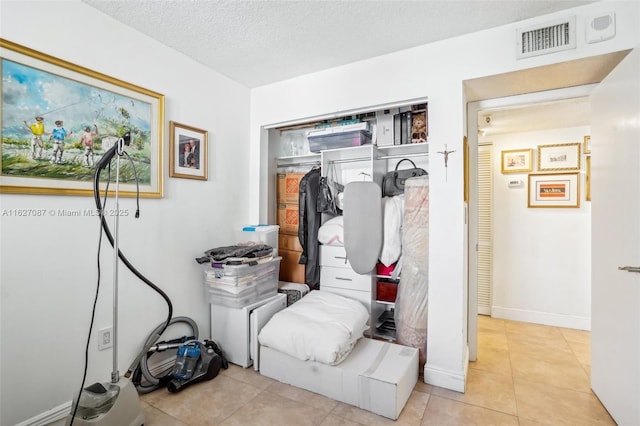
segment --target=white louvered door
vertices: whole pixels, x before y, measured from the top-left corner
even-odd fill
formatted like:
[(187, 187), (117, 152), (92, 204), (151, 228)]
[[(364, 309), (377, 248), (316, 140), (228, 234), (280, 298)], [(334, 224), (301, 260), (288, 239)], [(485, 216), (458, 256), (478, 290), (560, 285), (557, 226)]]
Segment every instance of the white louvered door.
[(492, 156), (493, 148), (491, 144), (483, 144), (478, 147), (478, 245), (477, 249), (478, 261), (478, 314), (491, 315), (493, 269), (492, 238), (493, 232), (492, 221), (493, 191), (493, 165)]

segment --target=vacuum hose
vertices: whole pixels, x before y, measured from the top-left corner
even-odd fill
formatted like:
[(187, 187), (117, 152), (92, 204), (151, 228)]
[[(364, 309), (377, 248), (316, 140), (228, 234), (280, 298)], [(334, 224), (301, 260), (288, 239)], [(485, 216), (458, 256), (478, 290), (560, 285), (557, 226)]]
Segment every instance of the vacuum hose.
[[(118, 256), (129, 270), (141, 280), (163, 297), (168, 306), (168, 313), (166, 321), (153, 332), (156, 333), (155, 340), (150, 337), (147, 341), (148, 346), (146, 346), (136, 360), (132, 365), (136, 365), (142, 357), (146, 355), (147, 351), (166, 329), (170, 325), (172, 317), (173, 309), (171, 301), (167, 295), (157, 286), (143, 275), (132, 265), (118, 247)], [(97, 209), (100, 215), (102, 228), (112, 247), (114, 246), (114, 239), (104, 216), (99, 187), (101, 171), (110, 165), (111, 161), (115, 155), (123, 155), (117, 154), (118, 142), (114, 146), (107, 150), (98, 163), (96, 169), (94, 176), (94, 197)], [(127, 145), (130, 138), (129, 131), (122, 137)], [(132, 371), (128, 370), (124, 376), (129, 378)], [(139, 217), (139, 210), (136, 210), (136, 217)]]
[[(148, 367), (148, 359), (149, 349), (157, 351), (161, 351), (179, 346), (185, 342), (174, 344), (159, 344), (157, 348), (153, 348), (157, 341), (157, 336), (162, 333), (159, 331), (165, 326), (161, 323), (157, 328), (153, 330), (145, 342), (143, 351), (139, 355), (134, 363), (129, 367), (129, 371), (134, 371), (132, 382), (133, 381), (139, 393), (147, 393), (155, 390), (162, 386), (163, 382), (167, 378), (158, 378), (151, 373)], [(178, 323), (185, 323), (191, 327), (192, 333), (190, 339), (197, 340), (199, 332), (195, 321), (187, 317), (176, 317), (171, 319), (169, 326)], [(143, 386), (142, 381), (143, 376), (148, 383)]]

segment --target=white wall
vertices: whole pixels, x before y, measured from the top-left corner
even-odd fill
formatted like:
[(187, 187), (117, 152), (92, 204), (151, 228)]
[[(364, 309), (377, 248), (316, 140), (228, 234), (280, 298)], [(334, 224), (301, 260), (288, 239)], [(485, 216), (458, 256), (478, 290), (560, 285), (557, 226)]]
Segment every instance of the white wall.
[[(266, 217), (268, 176), (261, 164), (269, 144), (261, 126), (426, 96), (429, 100), (430, 144), (430, 214), (429, 301), (427, 363), (425, 367), (425, 381), (459, 391), (464, 390), (467, 364), (467, 282), (465, 266), (465, 207), (463, 203), (463, 167), (462, 144), (466, 126), (464, 80), (541, 66), (631, 48), (640, 42), (637, 24), (639, 17), (639, 4), (634, 2), (598, 2), (587, 6), (544, 17), (402, 51), (258, 88), (252, 91), (251, 134), (251, 207), (254, 221)], [(578, 41), (576, 49), (517, 61), (515, 57), (515, 27), (538, 23), (576, 13)], [(616, 38), (602, 43), (586, 44), (584, 38), (586, 17), (611, 10), (616, 11), (617, 25)], [(456, 151), (449, 155), (448, 169), (444, 167), (443, 157), (436, 153), (445, 149)]]
[[(516, 149), (533, 149), (533, 173), (537, 173), (536, 166), (538, 145), (578, 142), (582, 144), (584, 136), (589, 134), (589, 127), (573, 127), (562, 129), (516, 133), (486, 137), (493, 143), (493, 284), (492, 317), (589, 330), (590, 326), (591, 283), (590, 266), (591, 229), (590, 224), (590, 202), (585, 201), (585, 155), (581, 156), (580, 193), (580, 208), (527, 208), (527, 173), (501, 174), (501, 151)], [(522, 180), (522, 186), (509, 188), (508, 182), (515, 179)]]
[[(193, 260), (207, 249), (235, 242), (232, 229), (248, 222), (249, 163), (246, 156), (249, 140), (249, 90), (78, 1), (14, 2), (1, 1), (0, 6), (0, 37), (165, 95), (164, 150), (168, 149), (168, 120), (209, 130), (209, 180), (203, 181), (168, 177), (168, 150), (161, 168), (164, 176), (164, 199), (141, 199), (141, 217), (137, 221), (131, 215), (121, 219), (120, 247), (135, 267), (166, 292), (173, 302), (174, 314), (189, 316), (198, 323), (201, 337), (209, 338), (209, 305), (203, 298), (202, 267)], [(0, 275), (1, 280), (0, 347), (0, 425), (13, 425), (69, 402), (81, 383), (85, 344), (96, 283), (96, 250), (99, 221), (94, 217), (53, 217), (31, 218), (1, 216)], [(123, 267), (119, 275), (120, 299), (120, 333), (119, 370), (123, 375), (151, 331), (166, 318), (167, 308), (163, 300)], [(111, 324), (112, 288), (112, 257), (108, 245), (103, 244), (102, 282), (89, 358), (87, 384), (110, 379), (112, 360), (110, 350), (98, 352), (95, 331)], [(81, 210), (95, 207), (92, 197), (17, 195), (1, 194), (0, 209), (36, 208)], [(121, 208), (134, 212), (134, 199), (121, 200)]]

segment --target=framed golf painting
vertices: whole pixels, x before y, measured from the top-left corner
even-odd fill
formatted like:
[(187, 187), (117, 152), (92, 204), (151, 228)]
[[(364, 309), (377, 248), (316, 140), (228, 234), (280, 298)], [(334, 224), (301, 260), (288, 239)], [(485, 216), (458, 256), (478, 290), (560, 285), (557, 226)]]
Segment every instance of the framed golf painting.
[[(95, 168), (105, 153), (127, 132), (130, 136), (130, 144), (125, 147), (128, 161), (122, 161), (119, 192), (123, 196), (134, 196), (139, 192), (140, 197), (159, 198), (163, 195), (162, 182), (164, 107), (164, 96), (158, 93), (5, 40), (0, 38), (0, 65), (2, 73), (1, 153), (0, 192), (9, 193), (72, 195), (92, 195)], [(100, 177), (101, 187), (106, 188), (106, 174)]]

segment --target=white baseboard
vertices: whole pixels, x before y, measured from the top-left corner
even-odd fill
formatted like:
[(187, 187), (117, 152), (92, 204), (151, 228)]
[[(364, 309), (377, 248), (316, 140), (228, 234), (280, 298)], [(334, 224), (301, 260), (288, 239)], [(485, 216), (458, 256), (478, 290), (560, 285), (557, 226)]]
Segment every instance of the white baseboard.
[(547, 325), (582, 330), (591, 330), (591, 317), (584, 317), (526, 310), (493, 306), (491, 310), (491, 316), (495, 318), (505, 319), (524, 322)]
[[(22, 422), (15, 426), (42, 426), (51, 425), (57, 422), (65, 419), (69, 414), (71, 409), (72, 401), (69, 401), (61, 405), (38, 415)], [(65, 424), (63, 422), (59, 424)]]
[(455, 371), (442, 369), (431, 365), (427, 362), (424, 368), (424, 379), (425, 383), (451, 390), (463, 393), (465, 392), (469, 355), (468, 346), (465, 351), (465, 359), (463, 363), (463, 371)]

